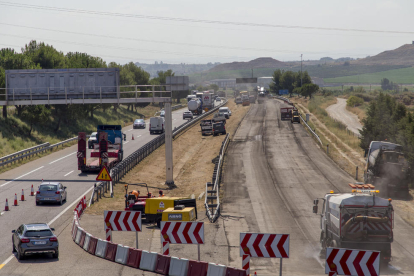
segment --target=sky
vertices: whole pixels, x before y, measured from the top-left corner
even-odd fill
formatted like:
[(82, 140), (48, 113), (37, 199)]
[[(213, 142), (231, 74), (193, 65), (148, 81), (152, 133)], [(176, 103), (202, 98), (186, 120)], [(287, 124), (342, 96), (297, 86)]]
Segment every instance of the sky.
[(344, 57), (361, 58), (375, 55), (383, 51), (395, 49), (404, 44), (411, 44), (414, 39), (414, 18), (412, 14), (414, 7), (414, 0), (291, 0), (287, 1), (271, 0), (248, 1), (244, 0), (211, 0), (207, 1), (187, 0), (159, 0), (155, 1), (131, 0), (73, 0), (69, 1), (55, 0), (0, 0), (0, 48), (13, 48), (18, 51), (31, 40), (41, 41), (53, 46), (64, 53), (71, 52), (82, 52), (101, 57), (108, 63), (112, 61), (123, 64), (129, 62), (152, 63), (161, 61), (165, 63), (195, 63), (247, 61), (260, 57), (271, 57), (281, 61), (298, 61), (303, 54), (303, 60), (314, 60), (323, 57), (339, 58)]

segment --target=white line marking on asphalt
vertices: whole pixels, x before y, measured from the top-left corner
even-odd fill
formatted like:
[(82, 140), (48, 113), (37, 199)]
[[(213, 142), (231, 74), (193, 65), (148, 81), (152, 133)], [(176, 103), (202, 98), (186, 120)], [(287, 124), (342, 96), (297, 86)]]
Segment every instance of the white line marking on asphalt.
[(0, 213), (0, 216), (4, 214), (6, 212), (4, 211)]
[[(88, 193), (95, 187), (93, 186), (90, 188), (83, 194), (71, 204), (68, 206), (61, 212), (48, 223), (49, 226), (54, 222), (67, 211), (71, 208), (77, 203)], [(0, 269), (1, 269), (16, 256), (13, 254), (1, 264), (0, 265)]]
[(40, 169), (44, 167), (45, 166), (42, 166), (38, 168), (23, 175), (18, 177), (11, 181), (5, 183), (1, 185), (0, 186), (1, 187), (2, 187), (8, 184), (21, 178)]
[(125, 143), (124, 141), (124, 145), (128, 143), (130, 141), (126, 141)]
[(78, 152), (74, 152), (70, 154), (56, 160), (49, 163), (50, 164), (52, 164), (63, 159), (72, 155)]
[(143, 135), (139, 135), (139, 136), (136, 137), (138, 138), (142, 136)]
[(65, 177), (70, 174), (74, 172), (74, 170), (72, 170), (72, 171), (64, 175), (64, 177)]
[(128, 132), (134, 130), (132, 129), (128, 130), (126, 131)]

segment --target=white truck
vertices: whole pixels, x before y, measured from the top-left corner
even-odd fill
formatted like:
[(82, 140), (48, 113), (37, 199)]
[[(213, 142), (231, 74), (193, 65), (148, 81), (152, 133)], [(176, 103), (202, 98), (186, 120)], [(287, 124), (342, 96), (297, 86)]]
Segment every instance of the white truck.
[(194, 116), (195, 115), (199, 115), (202, 114), (203, 108), (202, 110), (203, 106), (201, 100), (198, 98), (194, 98), (188, 102), (188, 110), (192, 112)]
[(203, 108), (206, 112), (213, 108), (214, 106), (214, 93), (212, 93), (208, 91), (209, 92), (203, 92), (202, 100)]
[[(391, 199), (385, 199), (377, 196), (378, 192), (373, 185), (358, 183), (354, 184), (350, 183), (352, 189), (352, 193), (335, 193), (332, 191), (323, 197), (314, 200), (313, 213), (319, 214), (321, 218), (320, 225), (321, 230), (320, 239), (322, 249), (329, 247), (380, 251), (381, 261), (384, 265), (391, 261), (391, 244), (393, 241), (394, 211), (391, 203)], [(317, 212), (319, 207), (321, 207), (321, 213)]]
[(161, 134), (164, 133), (164, 118), (162, 117), (151, 117), (150, 119), (150, 123), (149, 128), (150, 134), (159, 133)]

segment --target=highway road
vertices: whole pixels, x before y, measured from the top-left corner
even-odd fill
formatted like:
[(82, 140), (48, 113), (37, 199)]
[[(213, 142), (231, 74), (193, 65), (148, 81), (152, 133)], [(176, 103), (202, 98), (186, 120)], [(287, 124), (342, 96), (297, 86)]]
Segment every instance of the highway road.
[[(241, 259), (239, 252), (239, 232), (252, 232), (290, 234), (290, 258), (283, 261), (283, 275), (324, 275), (324, 260), (319, 242), (320, 232), (320, 217), (312, 213), (313, 199), (323, 196), (331, 190), (342, 192), (349, 192), (348, 183), (353, 182), (352, 178), (323, 153), (302, 125), (280, 120), (280, 108), (283, 104), (276, 100), (268, 100), (263, 104), (252, 105), (228, 149), (223, 183), (224, 193), (222, 216), (224, 220), (224, 227), (229, 248), (229, 258), (228, 265), (240, 267)], [(412, 235), (414, 228), (401, 218), (402, 212), (396, 208), (395, 215), (394, 241), (392, 245), (392, 260), (389, 266), (381, 268), (381, 275), (414, 274), (414, 242)], [(251, 262), (251, 274), (256, 271), (258, 275), (278, 275), (279, 259), (253, 258)]]
[(361, 123), (358, 118), (358, 116), (350, 112), (346, 109), (346, 99), (341, 98), (337, 98), (337, 103), (329, 106), (326, 110), (331, 117), (341, 122), (347, 126), (349, 130), (358, 135), (359, 137), (359, 130), (363, 127)]
[[(27, 266), (21, 267), (12, 254), (11, 234), (11, 230), (16, 228), (23, 223), (40, 222), (46, 222), (56, 229), (56, 233), (59, 234), (71, 223), (72, 215), (72, 211), (75, 203), (79, 202), (80, 197), (86, 194), (89, 196), (97, 174), (82, 174), (78, 171), (76, 154), (77, 150), (77, 144), (65, 149), (28, 163), (0, 175), (0, 208), (1, 212), (0, 221), (0, 263), (0, 275), (48, 275), (35, 273), (37, 267)], [(67, 186), (68, 196), (68, 201), (61, 206), (57, 205), (45, 205), (35, 206), (35, 198), (30, 196), (30, 190), (32, 183), (36, 189), (43, 179), (45, 181), (58, 181)], [(122, 129), (126, 134), (127, 140), (124, 144), (124, 158), (155, 137), (155, 135), (150, 135), (148, 128), (144, 129), (132, 129), (132, 125)], [(173, 128), (178, 126), (185, 122), (182, 118), (182, 114), (185, 109), (181, 109), (173, 112), (172, 116), (173, 122)], [(30, 258), (27, 262), (39, 263), (48, 262), (54, 263), (56, 261), (46, 257), (47, 258)], [(60, 248), (61, 259), (65, 256), (71, 256), (70, 248)], [(10, 208), (10, 212), (3, 212), (6, 199), (8, 199)], [(12, 206), (15, 193), (17, 194), (19, 201), (19, 206)], [(26, 201), (22, 202), (20, 200), (22, 189), (24, 190)], [(130, 140), (133, 134), (136, 140)], [(66, 239), (69, 237), (61, 237)]]

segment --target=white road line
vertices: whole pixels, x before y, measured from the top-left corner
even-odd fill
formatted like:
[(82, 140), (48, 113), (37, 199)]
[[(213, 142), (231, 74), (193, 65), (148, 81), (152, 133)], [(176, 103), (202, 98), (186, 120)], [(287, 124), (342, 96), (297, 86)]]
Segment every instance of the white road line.
[(128, 143), (129, 142), (131, 141), (127, 141), (123, 143), (125, 144), (124, 145)]
[(6, 212), (4, 211), (0, 213), (0, 216), (4, 214)]
[(64, 175), (64, 177), (65, 177), (70, 174), (74, 172), (74, 170), (72, 170), (72, 171)]
[(143, 135), (140, 135), (135, 138), (138, 138), (142, 136)]
[(45, 166), (42, 166), (38, 168), (23, 175), (16, 178), (11, 181), (5, 183), (1, 185), (0, 186), (1, 187), (2, 187), (8, 184), (21, 178), (40, 169), (44, 167)]
[(72, 155), (78, 152), (74, 152), (70, 154), (56, 160), (49, 163), (50, 164), (52, 164), (63, 159)]
[(128, 130), (126, 131), (128, 132), (134, 130), (132, 129)]
[[(61, 212), (48, 223), (49, 226), (54, 222), (61, 216), (71, 208), (77, 203), (88, 193), (95, 187), (93, 186), (90, 188), (83, 194), (71, 204), (68, 206)], [(2, 269), (6, 264), (12, 260), (15, 256), (13, 253), (9, 258), (8, 258), (1, 264), (0, 265), (0, 269)]]

